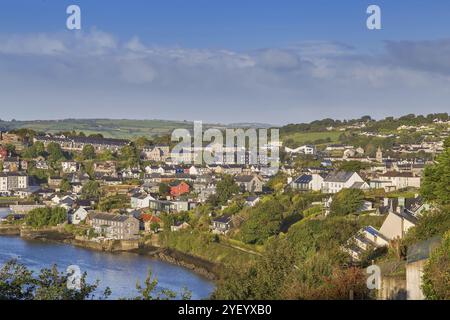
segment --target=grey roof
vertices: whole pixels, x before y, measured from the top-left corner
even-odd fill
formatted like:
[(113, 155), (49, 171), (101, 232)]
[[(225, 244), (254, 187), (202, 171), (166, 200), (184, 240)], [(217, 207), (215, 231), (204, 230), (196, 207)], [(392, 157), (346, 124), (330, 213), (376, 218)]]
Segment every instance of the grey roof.
[(339, 172), (334, 172), (329, 174), (324, 180), (326, 182), (344, 182), (348, 181), (355, 172), (337, 171)]
[(98, 219), (103, 220), (114, 221), (123, 222), (127, 220), (130, 216), (117, 214), (103, 213), (94, 213), (91, 215), (91, 219)]
[(312, 180), (312, 176), (310, 175), (305, 174), (301, 176), (296, 179), (295, 179), (294, 183), (299, 184), (306, 184), (311, 182)]
[(247, 183), (253, 180), (254, 178), (254, 176), (248, 175), (245, 175), (241, 176), (236, 176), (235, 178), (236, 182), (240, 182)]
[(366, 182), (356, 182), (349, 188), (354, 189), (361, 189), (362, 187), (365, 183)]
[(233, 217), (225, 215), (214, 219), (213, 218), (213, 222), (226, 223), (227, 223), (231, 222), (232, 218)]

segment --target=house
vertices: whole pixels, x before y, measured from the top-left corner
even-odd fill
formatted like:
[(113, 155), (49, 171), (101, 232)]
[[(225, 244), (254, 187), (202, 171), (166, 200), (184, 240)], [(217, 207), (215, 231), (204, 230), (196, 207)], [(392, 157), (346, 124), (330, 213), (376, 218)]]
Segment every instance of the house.
[(29, 179), (27, 175), (19, 173), (11, 172), (13, 173), (0, 173), (0, 193), (9, 193), (16, 190), (28, 188), (29, 184)]
[(256, 205), (260, 200), (260, 197), (254, 196), (250, 196), (246, 198), (245, 202), (246, 206), (252, 207)]
[(232, 226), (232, 217), (227, 215), (226, 215), (219, 217), (212, 220), (212, 224), (211, 228), (213, 233), (220, 234), (226, 234), (231, 230)]
[(378, 180), (387, 184), (383, 188), (393, 189), (396, 190), (411, 187), (420, 188), (421, 184), (421, 177), (415, 175), (411, 172), (406, 172), (390, 171), (392, 172), (387, 172), (383, 174), (379, 175)]
[(405, 211), (398, 212), (390, 211), (386, 219), (380, 229), (379, 232), (385, 237), (389, 240), (402, 239), (408, 230), (413, 227), (417, 224), (417, 218), (411, 214)]
[(222, 166), (222, 173), (225, 174), (232, 175), (236, 175), (241, 174), (243, 170), (243, 166), (238, 164), (229, 164)]
[(155, 198), (148, 194), (144, 194), (136, 194), (132, 196), (131, 197), (131, 208), (134, 209), (139, 209), (148, 208), (150, 205), (150, 201), (156, 200)]
[(141, 155), (144, 160), (156, 162), (163, 162), (167, 160), (170, 156), (170, 153), (169, 146), (154, 146), (156, 147), (144, 148), (142, 151)]
[(170, 213), (176, 211), (175, 209), (175, 205), (172, 201), (162, 200), (157, 199), (155, 200), (150, 200), (149, 203), (149, 209), (150, 209), (156, 212), (165, 212)]
[(6, 172), (18, 172), (20, 169), (20, 161), (19, 157), (7, 157), (3, 159), (3, 171)]
[(2, 132), (0, 129), (0, 145), (5, 146), (9, 145), (13, 145), (17, 151), (20, 151), (24, 149), (28, 144), (28, 140), (23, 138), (17, 134), (13, 133), (6, 132)]
[(73, 173), (77, 172), (80, 168), (80, 164), (75, 161), (65, 161), (61, 162), (62, 167), (62, 171), (65, 173)]
[(118, 177), (108, 176), (104, 176), (102, 179), (103, 184), (107, 185), (108, 186), (117, 186), (122, 184), (122, 179)]
[(151, 228), (156, 225), (159, 225), (158, 230), (155, 230), (158, 231), (162, 226), (162, 220), (156, 216), (151, 214), (142, 214), (140, 215), (140, 219), (142, 222), (142, 229), (148, 233), (153, 232), (156, 231)]
[(242, 176), (237, 176), (235, 177), (235, 181), (241, 189), (242, 191), (254, 193), (262, 192), (264, 183), (263, 182), (261, 178), (257, 175), (240, 175)]
[(215, 195), (216, 193), (216, 184), (211, 183), (205, 188), (201, 190), (198, 196), (198, 200), (201, 202), (206, 202), (211, 195)]
[(190, 185), (183, 181), (176, 181), (169, 184), (170, 190), (170, 195), (173, 197), (177, 197), (179, 196), (190, 192)]
[(78, 225), (82, 222), (85, 221), (88, 216), (88, 210), (84, 207), (79, 207), (78, 209), (74, 210), (70, 210), (68, 214), (68, 222), (71, 224)]
[(102, 162), (98, 162), (94, 163), (94, 173), (103, 176), (111, 176), (116, 177), (117, 175), (116, 163), (113, 161), (106, 161)]
[(322, 192), (327, 193), (337, 193), (343, 189), (352, 187), (356, 182), (361, 182), (361, 183), (365, 182), (359, 175), (359, 174), (355, 172), (337, 171), (338, 172), (331, 173), (325, 177), (322, 186)]
[(44, 160), (37, 160), (35, 163), (35, 168), (37, 169), (44, 170), (48, 170), (49, 168), (48, 162)]
[(52, 176), (48, 178), (48, 186), (51, 187), (58, 188), (61, 184), (63, 180), (63, 178), (58, 176)]
[(175, 222), (174, 225), (171, 226), (171, 231), (174, 232), (186, 229), (190, 227), (190, 225), (186, 222)]
[(95, 152), (98, 153), (108, 150), (112, 152), (119, 152), (125, 146), (129, 145), (129, 140), (113, 139), (93, 137), (83, 137), (79, 136), (73, 137), (67, 137), (63, 135), (57, 136), (53, 136), (48, 134), (34, 137), (34, 142), (41, 141), (46, 148), (50, 143), (55, 143), (59, 145), (63, 150), (68, 151), (72, 151), (81, 152), (85, 146), (90, 145), (94, 148)]
[(376, 248), (386, 246), (389, 244), (389, 240), (385, 237), (375, 228), (371, 226), (368, 226), (363, 228), (354, 236), (348, 240), (346, 245), (342, 247), (343, 251), (348, 253), (355, 261), (359, 261), (363, 253), (373, 250)]
[(127, 168), (129, 169), (125, 169), (120, 172), (120, 176), (124, 179), (138, 179), (141, 177), (141, 173), (140, 169), (136, 168)]
[(125, 215), (106, 213), (94, 213), (89, 216), (89, 222), (92, 227), (97, 234), (101, 236), (109, 239), (122, 240), (130, 240), (137, 239), (139, 234), (139, 220), (134, 217), (130, 215)]
[(302, 154), (309, 155), (313, 155), (316, 153), (316, 149), (315, 146), (311, 145), (305, 145), (297, 148), (293, 149), (286, 147), (285, 146), (285, 150), (287, 153), (296, 154), (300, 153)]
[(291, 187), (296, 190), (303, 191), (319, 191), (322, 189), (322, 185), (324, 180), (325, 174), (314, 173), (312, 174), (304, 174), (300, 176), (291, 182)]
[(18, 189), (14, 191), (15, 195), (17, 195), (19, 198), (24, 199), (31, 197), (34, 195), (39, 195), (39, 194), (42, 189), (40, 186), (29, 186), (26, 188), (22, 189)]
[(52, 198), (52, 201), (54, 205), (65, 208), (67, 210), (71, 209), (75, 202), (75, 198), (69, 195), (61, 196), (56, 195), (56, 196)]

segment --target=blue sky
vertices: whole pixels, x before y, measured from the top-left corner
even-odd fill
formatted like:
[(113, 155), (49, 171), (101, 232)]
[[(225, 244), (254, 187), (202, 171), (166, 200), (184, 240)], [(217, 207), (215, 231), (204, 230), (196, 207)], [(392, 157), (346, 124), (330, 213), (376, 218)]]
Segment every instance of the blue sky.
[[(1, 119), (48, 119), (72, 117), (152, 118), (225, 122), (269, 122), (274, 123), (301, 122), (327, 117), (348, 118), (370, 114), (378, 117), (415, 112), (420, 113), (448, 111), (450, 66), (450, 2), (443, 0), (430, 1), (292, 0), (172, 0), (156, 1), (136, 0), (126, 1), (0, 0), (0, 84), (4, 89), (0, 97)], [(70, 31), (65, 28), (65, 8), (71, 4), (80, 5), (82, 12), (82, 31)], [(369, 31), (366, 27), (366, 8), (370, 3), (381, 6), (383, 31)]]

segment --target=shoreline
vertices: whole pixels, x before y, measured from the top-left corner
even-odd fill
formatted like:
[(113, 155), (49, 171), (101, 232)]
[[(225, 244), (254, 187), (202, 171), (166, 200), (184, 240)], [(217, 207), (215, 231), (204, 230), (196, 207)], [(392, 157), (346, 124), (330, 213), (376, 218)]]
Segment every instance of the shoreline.
[(8, 225), (4, 225), (0, 227), (0, 237), (5, 236), (10, 236), (19, 237), (27, 241), (35, 241), (64, 244), (70, 245), (88, 250), (100, 251), (106, 253), (130, 253), (158, 260), (184, 268), (211, 281), (217, 281), (219, 278), (219, 272), (218, 265), (209, 261), (169, 248), (156, 247), (138, 242), (138, 247), (131, 247), (123, 250), (120, 240), (116, 240), (111, 243), (102, 243), (86, 240), (76, 239), (73, 234), (62, 232), (57, 229), (48, 229), (38, 230), (24, 229), (20, 226)]

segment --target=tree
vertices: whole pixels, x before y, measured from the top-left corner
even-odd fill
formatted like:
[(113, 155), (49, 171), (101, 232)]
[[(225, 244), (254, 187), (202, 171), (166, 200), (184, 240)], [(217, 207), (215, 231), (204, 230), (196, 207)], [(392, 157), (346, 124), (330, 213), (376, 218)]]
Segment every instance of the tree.
[(60, 207), (51, 208), (45, 207), (47, 208), (39, 208), (31, 210), (26, 216), (25, 220), (26, 224), (32, 227), (36, 228), (40, 228), (50, 226), (56, 226), (67, 221), (67, 213), (65, 209)]
[(14, 154), (16, 152), (16, 148), (15, 146), (11, 144), (7, 144), (6, 147), (7, 150), (9, 154)]
[(159, 186), (159, 194), (162, 196), (166, 196), (170, 194), (170, 188), (167, 184), (163, 183), (160, 183)]
[(112, 152), (108, 149), (106, 149), (98, 155), (98, 159), (101, 161), (107, 161), (114, 160), (115, 158)]
[(95, 148), (91, 145), (85, 145), (82, 150), (82, 153), (83, 159), (87, 160), (91, 160), (95, 158), (96, 154), (95, 153)]
[(358, 172), (362, 170), (366, 169), (370, 166), (367, 164), (359, 161), (355, 161), (354, 160), (350, 161), (343, 161), (339, 167), (340, 172), (341, 171), (354, 172)]
[[(98, 281), (93, 284), (89, 284), (86, 280), (87, 274), (85, 273), (81, 276), (79, 288), (68, 288), (69, 277), (73, 274), (66, 274), (58, 272), (56, 264), (50, 269), (41, 269), (37, 277), (33, 276), (33, 272), (23, 265), (14, 260), (7, 262), (0, 270), (0, 300), (89, 300), (94, 298), (94, 294), (98, 287)], [(109, 288), (106, 288), (102, 295), (99, 296), (100, 299), (107, 299), (111, 293)]]
[(444, 237), (442, 244), (432, 252), (428, 261), (424, 268), (422, 290), (427, 300), (450, 300), (450, 231), (447, 231)]
[(83, 187), (81, 193), (82, 198), (85, 199), (98, 199), (100, 195), (100, 184), (96, 181), (88, 181)]
[(244, 242), (252, 244), (261, 244), (270, 237), (278, 233), (282, 224), (284, 208), (280, 202), (274, 199), (267, 201), (259, 204), (251, 210), (250, 217), (247, 221), (245, 221), (241, 228), (241, 237)]
[(47, 150), (50, 163), (51, 162), (56, 162), (62, 160), (66, 159), (65, 158), (64, 154), (59, 144), (52, 142), (47, 145)]
[(71, 188), (71, 186), (68, 180), (66, 179), (68, 178), (63, 178), (61, 182), (59, 187), (62, 192), (66, 192), (70, 190)]
[(138, 149), (133, 145), (127, 145), (122, 148), (120, 152), (120, 160), (124, 162), (128, 166), (135, 166), (139, 165), (140, 157), (140, 153)]
[(114, 209), (124, 209), (129, 207), (130, 205), (129, 198), (125, 195), (115, 195), (111, 196), (102, 198), (99, 202), (99, 209), (100, 211), (109, 212)]
[(444, 153), (441, 154), (436, 161), (436, 164), (426, 167), (424, 171), (424, 175), (421, 184), (421, 193), (425, 200), (435, 202), (440, 205), (446, 205), (450, 204), (450, 148), (447, 148)]
[(230, 198), (235, 194), (239, 193), (239, 186), (234, 182), (233, 177), (229, 175), (225, 175), (217, 184), (216, 188), (216, 192), (218, 203), (221, 205), (225, 205)]
[[(144, 301), (153, 300), (171, 300), (177, 298), (177, 293), (171, 290), (167, 289), (163, 289), (157, 290), (158, 280), (157, 278), (152, 276), (152, 272), (149, 268), (148, 274), (145, 281), (143, 286), (137, 282), (136, 287), (139, 294), (134, 300), (146, 300)], [(190, 300), (192, 296), (191, 292), (185, 288), (180, 292), (180, 296), (182, 300)]]
[(40, 156), (44, 156), (45, 154), (45, 147), (43, 143), (39, 141), (37, 141), (30, 147), (24, 150), (23, 155), (24, 158), (32, 159)]
[(356, 213), (361, 207), (363, 203), (364, 197), (364, 192), (358, 189), (343, 189), (334, 196), (330, 208), (331, 214), (336, 215), (347, 215), (352, 213)]

